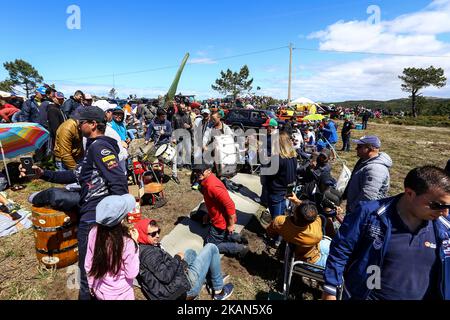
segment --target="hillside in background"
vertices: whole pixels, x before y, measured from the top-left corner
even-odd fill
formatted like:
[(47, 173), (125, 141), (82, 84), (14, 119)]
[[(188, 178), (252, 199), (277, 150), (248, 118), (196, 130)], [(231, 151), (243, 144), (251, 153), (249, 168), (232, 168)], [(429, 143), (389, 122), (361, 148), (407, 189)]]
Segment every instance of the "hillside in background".
[[(347, 108), (351, 108), (357, 106), (363, 106), (370, 109), (381, 109), (389, 111), (394, 113), (400, 111), (409, 112), (411, 109), (411, 100), (407, 98), (397, 99), (387, 101), (365, 100), (360, 100), (340, 102), (332, 102), (337, 106), (342, 106)], [(450, 115), (450, 99), (446, 98), (423, 97), (419, 97), (418, 102), (418, 106), (421, 114), (426, 115)]]

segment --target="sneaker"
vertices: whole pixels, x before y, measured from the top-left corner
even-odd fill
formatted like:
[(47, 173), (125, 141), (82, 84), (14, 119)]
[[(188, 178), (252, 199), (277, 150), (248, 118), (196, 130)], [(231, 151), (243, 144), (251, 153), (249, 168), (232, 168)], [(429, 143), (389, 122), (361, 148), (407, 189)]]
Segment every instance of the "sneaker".
[(272, 217), (270, 213), (269, 209), (267, 209), (263, 211), (261, 215), (261, 218), (260, 218), (262, 222), (266, 224), (270, 224), (272, 221)]
[(215, 292), (213, 300), (226, 300), (230, 297), (234, 290), (234, 285), (230, 283), (226, 284), (225, 284), (221, 292), (217, 294)]
[[(208, 279), (203, 286), (202, 289), (205, 287), (208, 293), (208, 294), (213, 295), (214, 291), (212, 287), (212, 283), (210, 279)], [(230, 277), (230, 275), (225, 273), (222, 273), (223, 283), (224, 284), (229, 281)]]
[(177, 176), (173, 176), (172, 174), (171, 179), (177, 183), (178, 184), (180, 184), (180, 182)]
[(198, 183), (196, 183), (192, 185), (191, 189), (194, 190), (199, 190), (200, 184)]

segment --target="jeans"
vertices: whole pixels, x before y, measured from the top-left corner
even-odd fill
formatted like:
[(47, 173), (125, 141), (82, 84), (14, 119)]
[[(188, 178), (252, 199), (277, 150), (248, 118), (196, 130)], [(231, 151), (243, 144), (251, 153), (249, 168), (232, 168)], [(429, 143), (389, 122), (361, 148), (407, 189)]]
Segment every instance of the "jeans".
[(201, 290), (202, 286), (205, 282), (208, 271), (211, 278), (213, 290), (218, 291), (223, 289), (223, 280), (221, 271), (220, 254), (216, 245), (212, 244), (207, 244), (200, 252), (198, 255), (195, 251), (190, 249), (185, 252), (184, 259), (188, 265), (187, 273), (191, 288), (187, 293), (188, 298), (198, 296)]
[(94, 224), (94, 222), (89, 222), (81, 221), (78, 226), (77, 238), (78, 240), (78, 253), (79, 257), (78, 259), (78, 263), (80, 274), (80, 279), (79, 300), (90, 300), (91, 298), (87, 277), (84, 264), (85, 264), (85, 259), (87, 251), (88, 239), (89, 232), (91, 228)]
[(58, 172), (59, 171), (65, 171), (69, 170), (67, 166), (61, 161), (55, 161), (55, 166)]
[(132, 141), (133, 140), (137, 137), (135, 135), (137, 134), (137, 130), (135, 129), (128, 129), (127, 131), (128, 135)]
[(239, 243), (236, 243), (236, 239), (234, 234), (230, 235), (227, 229), (222, 230), (211, 225), (208, 233), (205, 240), (205, 243), (210, 243), (215, 244), (218, 248), (220, 253), (231, 255), (237, 255), (243, 250), (245, 246)]
[(275, 219), (276, 217), (284, 214), (286, 210), (286, 200), (284, 192), (283, 194), (269, 194), (268, 199), (269, 197), (269, 200), (268, 207), (272, 217), (272, 219)]
[(363, 119), (362, 124), (362, 129), (364, 130), (368, 129), (367, 128), (368, 121), (364, 121)]
[(327, 259), (329, 254), (331, 241), (327, 239), (324, 239), (319, 242), (320, 253), (321, 254), (320, 259), (314, 264), (323, 267), (327, 266), (326, 265)]
[(343, 144), (342, 151), (350, 151), (350, 138), (351, 138), (350, 134), (347, 135), (343, 134), (342, 133), (342, 138)]

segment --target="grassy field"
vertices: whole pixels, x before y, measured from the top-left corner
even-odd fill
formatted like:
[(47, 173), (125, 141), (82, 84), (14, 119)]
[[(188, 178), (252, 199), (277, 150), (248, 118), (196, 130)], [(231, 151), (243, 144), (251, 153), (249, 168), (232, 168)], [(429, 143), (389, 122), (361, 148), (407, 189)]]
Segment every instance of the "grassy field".
[[(0, 238), (0, 299), (25, 300), (40, 300), (44, 299), (61, 300), (77, 299), (77, 291), (73, 284), (74, 267), (58, 270), (50, 270), (40, 267), (35, 256), (33, 231), (29, 229), (9, 237)], [(450, 156), (450, 128), (411, 127), (369, 123), (368, 131), (354, 131), (353, 137), (358, 138), (364, 135), (375, 134), (381, 138), (383, 152), (387, 152), (392, 158), (394, 163), (391, 172), (391, 195), (402, 192), (403, 179), (411, 168), (428, 164), (444, 166)], [(267, 299), (269, 292), (279, 290), (277, 278), (280, 274), (281, 264), (265, 252), (261, 236), (264, 230), (255, 218), (243, 231), (250, 240), (251, 253), (242, 261), (224, 257), (223, 262), (224, 271), (230, 274), (235, 287), (234, 299)], [(144, 215), (159, 220), (162, 225), (162, 236), (170, 232), (175, 225), (178, 217), (187, 215), (202, 199), (201, 193), (189, 190), (189, 172), (183, 171), (180, 175), (181, 184), (177, 185), (172, 182), (167, 183), (165, 191), (168, 202), (164, 207), (154, 210), (143, 206)], [(40, 181), (33, 181), (24, 190), (15, 193), (9, 192), (9, 196), (17, 202), (30, 209), (26, 199), (30, 193), (48, 188), (51, 184)], [(357, 159), (354, 151), (346, 153), (338, 152), (339, 156), (345, 161), (351, 170)], [(334, 176), (338, 176), (341, 170), (340, 161), (335, 161), (333, 170)], [(136, 289), (137, 299), (144, 299), (141, 293)], [(204, 292), (201, 299), (210, 299)], [(340, 141), (336, 147), (341, 148)]]

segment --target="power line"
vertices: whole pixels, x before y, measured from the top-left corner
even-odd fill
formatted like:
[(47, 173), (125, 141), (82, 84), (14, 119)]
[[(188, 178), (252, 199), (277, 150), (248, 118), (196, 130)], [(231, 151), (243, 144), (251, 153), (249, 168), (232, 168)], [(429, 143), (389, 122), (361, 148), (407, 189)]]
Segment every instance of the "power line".
[[(134, 74), (144, 73), (157, 71), (178, 68), (180, 65), (171, 65), (173, 66), (168, 66), (142, 70), (136, 71), (119, 73), (100, 75), (85, 77), (76, 78), (60, 80), (46, 80), (52, 82), (60, 82), (69, 81), (82, 80), (91, 79), (106, 78), (129, 75)], [(209, 58), (210, 62), (221, 61), (231, 59), (239, 57), (254, 55), (269, 52), (276, 51), (282, 49), (289, 48), (287, 45), (282, 47), (272, 48), (240, 54), (229, 56), (222, 57), (218, 58)], [(187, 65), (197, 65), (201, 63), (187, 63)]]
[(436, 58), (450, 58), (450, 55), (446, 56), (438, 55), (430, 55), (408, 54), (390, 53), (380, 52), (376, 52), (354, 51), (335, 50), (323, 49), (306, 48), (302, 47), (295, 47), (294, 50), (302, 50), (309, 51), (324, 52), (341, 53), (358, 54), (379, 55), (393, 56), (408, 57), (415, 57)]

